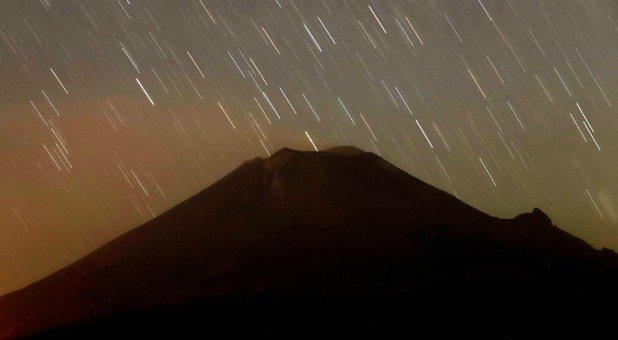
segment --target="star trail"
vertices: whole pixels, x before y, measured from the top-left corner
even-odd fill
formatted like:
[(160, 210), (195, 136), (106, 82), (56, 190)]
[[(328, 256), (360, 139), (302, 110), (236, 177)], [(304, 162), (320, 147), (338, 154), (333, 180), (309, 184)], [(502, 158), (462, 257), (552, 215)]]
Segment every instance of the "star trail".
[(618, 82), (618, 2), (607, 0), (558, 1), (550, 0), (259, 0), (110, 0), (98, 1), (8, 0), (0, 2), (0, 269), (0, 294), (15, 290), (70, 263), (122, 233), (154, 217), (196, 193), (252, 157), (267, 157), (282, 147), (316, 151), (338, 145), (352, 145), (377, 154), (413, 175), (490, 214), (507, 219), (538, 206), (560, 227), (598, 247), (618, 247), (618, 152), (617, 86)]

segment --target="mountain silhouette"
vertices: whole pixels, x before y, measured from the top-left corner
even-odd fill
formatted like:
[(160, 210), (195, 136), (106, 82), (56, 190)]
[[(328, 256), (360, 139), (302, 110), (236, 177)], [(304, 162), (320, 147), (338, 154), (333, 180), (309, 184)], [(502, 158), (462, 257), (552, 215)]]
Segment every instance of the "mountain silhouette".
[(509, 220), (492, 217), (419, 180), (372, 153), (352, 147), (339, 147), (320, 152), (302, 152), (284, 148), (268, 158), (248, 161), (211, 186), (154, 219), (130, 231), (69, 266), (37, 282), (0, 298), (0, 338), (13, 338), (27, 335), (102, 338), (115, 334), (154, 335), (178, 335), (187, 332), (221, 330), (236, 332), (339, 328), (374, 329), (398, 327), (423, 320), (462, 320), (472, 315), (471, 305), (485, 307), (484, 316), (507, 325), (518, 324), (513, 311), (527, 310), (521, 317), (545, 319), (565, 306), (583, 305), (612, 290), (618, 282), (618, 256), (608, 248), (600, 251), (553, 225), (550, 218), (538, 208)]

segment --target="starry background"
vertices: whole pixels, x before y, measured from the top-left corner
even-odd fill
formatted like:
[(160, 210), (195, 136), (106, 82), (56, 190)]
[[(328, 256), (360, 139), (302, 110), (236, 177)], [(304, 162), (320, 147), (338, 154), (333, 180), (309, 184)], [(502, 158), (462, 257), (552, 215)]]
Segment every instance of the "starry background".
[(562, 228), (598, 247), (618, 247), (617, 219), (618, 185), (618, 118), (616, 114), (618, 75), (618, 2), (607, 0), (530, 1), (522, 0), (391, 0), (220, 0), (108, 0), (102, 1), (4, 0), (0, 2), (0, 295), (21, 287), (68, 264), (124, 232), (144, 222), (199, 191), (250, 158), (266, 156), (285, 146), (309, 151), (344, 144), (374, 152), (417, 177), (490, 214), (506, 219), (539, 206)]

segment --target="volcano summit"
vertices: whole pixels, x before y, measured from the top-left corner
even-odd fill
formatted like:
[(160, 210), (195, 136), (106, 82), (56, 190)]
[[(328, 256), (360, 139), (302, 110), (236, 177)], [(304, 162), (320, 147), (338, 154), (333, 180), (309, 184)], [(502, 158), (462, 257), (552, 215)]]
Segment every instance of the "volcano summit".
[(161, 215), (123, 235), (71, 265), (36, 283), (0, 298), (0, 339), (36, 334), (84, 337), (209, 334), (215, 331), (250, 334), (273, 331), (342, 330), (346, 332), (391, 329), (411, 330), (428, 325), (424, 322), (457, 322), (472, 327), (481, 320), (494, 322), (511, 330), (522, 324), (547, 323), (548, 315), (568, 318), (575, 306), (593, 305), (599, 296), (607, 297), (618, 282), (618, 257), (612, 250), (598, 250), (555, 226), (539, 208), (511, 219), (494, 218), (417, 179), (375, 155), (352, 147), (339, 147), (320, 152), (305, 152), (283, 149), (268, 158), (248, 161), (214, 184)]

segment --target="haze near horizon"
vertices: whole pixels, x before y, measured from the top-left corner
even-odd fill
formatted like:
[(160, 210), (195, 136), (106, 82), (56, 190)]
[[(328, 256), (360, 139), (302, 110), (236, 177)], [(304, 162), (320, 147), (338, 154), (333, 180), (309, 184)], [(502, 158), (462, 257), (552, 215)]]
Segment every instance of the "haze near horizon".
[(0, 248), (0, 295), (6, 294), (71, 263), (115, 237), (166, 211), (253, 157), (266, 157), (282, 147), (318, 151), (336, 145), (351, 145), (375, 153), (422, 180), (493, 216), (509, 218), (538, 206), (560, 227), (597, 247), (618, 248), (617, 211), (616, 103), (618, 40), (618, 4), (608, 0), (558, 2), (554, 1), (294, 1), (290, 0), (246, 1), (78, 1), (0, 1)]

